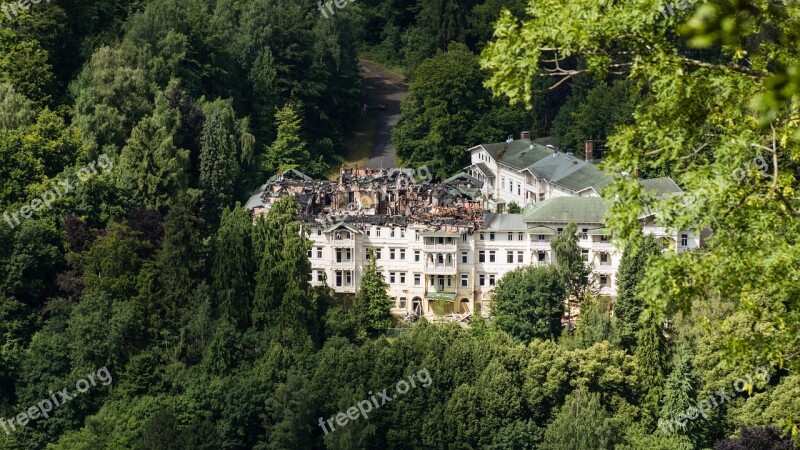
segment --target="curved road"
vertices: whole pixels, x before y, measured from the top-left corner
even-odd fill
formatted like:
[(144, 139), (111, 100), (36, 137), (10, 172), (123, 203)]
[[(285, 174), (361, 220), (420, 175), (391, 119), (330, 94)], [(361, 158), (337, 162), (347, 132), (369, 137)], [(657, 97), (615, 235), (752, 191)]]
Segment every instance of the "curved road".
[[(400, 103), (408, 94), (408, 86), (404, 83), (402, 75), (383, 69), (372, 61), (361, 60), (360, 65), (363, 82), (365, 89), (365, 100), (368, 107), (367, 114), (374, 116), (378, 123), (378, 132), (371, 155), (367, 164), (367, 169), (394, 168), (397, 163), (396, 151), (391, 142), (391, 134), (400, 117)], [(382, 104), (386, 109), (379, 108)]]

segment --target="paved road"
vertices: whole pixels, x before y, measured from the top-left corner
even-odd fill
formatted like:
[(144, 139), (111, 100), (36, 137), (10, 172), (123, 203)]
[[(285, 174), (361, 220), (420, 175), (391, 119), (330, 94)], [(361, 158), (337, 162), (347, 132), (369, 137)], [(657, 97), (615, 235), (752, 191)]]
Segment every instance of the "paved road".
[(403, 77), (393, 72), (387, 71), (370, 61), (362, 60), (360, 64), (363, 81), (365, 88), (367, 105), (372, 106), (384, 105), (385, 109), (370, 108), (366, 113), (374, 116), (378, 122), (378, 133), (372, 153), (366, 167), (372, 169), (381, 168), (391, 168), (396, 166), (397, 160), (395, 148), (391, 143), (391, 133), (400, 118), (400, 104), (408, 93), (408, 87), (403, 81)]

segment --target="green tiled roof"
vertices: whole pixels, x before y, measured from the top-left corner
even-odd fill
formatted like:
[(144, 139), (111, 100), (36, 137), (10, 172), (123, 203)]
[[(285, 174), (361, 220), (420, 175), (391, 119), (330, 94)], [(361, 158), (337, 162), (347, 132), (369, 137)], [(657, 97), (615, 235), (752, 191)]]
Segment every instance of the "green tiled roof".
[(431, 300), (438, 301), (446, 301), (453, 302), (455, 301), (456, 293), (438, 292), (430, 292), (426, 294), (426, 298)]
[(611, 178), (593, 165), (586, 163), (583, 167), (560, 179), (551, 181), (557, 184), (576, 192), (593, 186), (597, 192), (603, 186), (607, 185), (611, 182)]
[(612, 234), (610, 229), (606, 228), (595, 228), (597, 229), (592, 229), (587, 232), (588, 235), (593, 236), (608, 236)]
[(537, 235), (554, 235), (556, 234), (555, 230), (552, 229), (547, 227), (541, 226), (535, 226), (537, 227), (532, 227), (527, 230), (527, 233)]
[(592, 187), (599, 191), (599, 188), (611, 182), (611, 177), (607, 175), (594, 165), (574, 156), (559, 152), (549, 155), (526, 168), (537, 177), (546, 179), (551, 182), (570, 190), (576, 192)]
[(487, 165), (484, 163), (477, 163), (476, 165), (481, 172), (483, 172), (485, 176), (489, 177), (493, 177), (495, 176), (493, 171), (489, 169)]
[(524, 231), (528, 228), (525, 222), (522, 214), (486, 214), (484, 218), (485, 230), (506, 231)]
[(556, 197), (534, 204), (533, 207), (526, 211), (525, 220), (528, 223), (552, 223), (561, 224), (571, 222), (575, 222), (579, 224), (603, 224), (607, 206), (604, 199), (598, 197)]
[(524, 169), (530, 165), (553, 153), (552, 149), (532, 142), (526, 139), (490, 144), (482, 144), (481, 147), (485, 149), (496, 161), (520, 170)]

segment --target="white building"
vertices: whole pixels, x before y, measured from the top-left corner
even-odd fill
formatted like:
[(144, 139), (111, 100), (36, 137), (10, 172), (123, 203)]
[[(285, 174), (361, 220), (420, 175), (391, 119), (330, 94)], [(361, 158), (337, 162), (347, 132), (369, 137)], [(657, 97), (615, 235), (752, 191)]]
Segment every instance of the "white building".
[[(570, 153), (562, 153), (550, 146), (541, 145), (527, 138), (517, 140), (508, 140), (502, 143), (484, 144), (469, 148), (471, 165), (464, 169), (467, 174), (483, 182), (482, 191), (487, 199), (487, 207), (493, 211), (502, 212), (513, 202), (520, 206), (535, 203), (549, 198), (565, 196), (598, 197), (601, 188), (611, 182), (611, 178), (596, 167), (592, 162), (593, 143), (587, 140), (584, 160)], [(527, 132), (521, 134), (526, 137)]]
[[(491, 294), (498, 281), (509, 271), (530, 264), (550, 264), (555, 261), (549, 242), (571, 222), (576, 222), (584, 258), (591, 268), (591, 283), (599, 294), (614, 297), (617, 289), (616, 275), (622, 254), (603, 222), (607, 206), (596, 190), (609, 181), (594, 165), (534, 144), (522, 140), (509, 142), (504, 152), (500, 151), (502, 144), (483, 145), (470, 149), (473, 163), (466, 171), (438, 184), (408, 185), (397, 180), (403, 174), (388, 176), (386, 172), (344, 171), (337, 182), (313, 182), (296, 173), (291, 177), (274, 177), (247, 204), (252, 211), (267, 212), (271, 201), (286, 195), (294, 195), (303, 207), (300, 218), (307, 223), (312, 247), (308, 255), (313, 269), (309, 280), (314, 285), (326, 284), (339, 294), (355, 294), (371, 248), (375, 250), (378, 266), (389, 286), (389, 294), (395, 301), (394, 313), (399, 315), (440, 316), (463, 319), (475, 314), (489, 314)], [(701, 246), (701, 236), (694, 232), (670, 233), (654, 224), (652, 216), (641, 216), (644, 232), (658, 237), (669, 251), (680, 252)], [(670, 178), (641, 181), (644, 188), (665, 195), (680, 195), (680, 190)], [(524, 206), (521, 214), (499, 214), (486, 212), (482, 196), (489, 196), (498, 206), (514, 202)], [(369, 204), (369, 210), (344, 208), (344, 204)]]

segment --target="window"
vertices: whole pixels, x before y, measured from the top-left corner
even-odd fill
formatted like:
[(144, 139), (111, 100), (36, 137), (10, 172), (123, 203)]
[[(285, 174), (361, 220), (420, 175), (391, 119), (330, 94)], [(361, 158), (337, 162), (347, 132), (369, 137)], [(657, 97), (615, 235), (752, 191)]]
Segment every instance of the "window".
[(380, 237), (381, 235), (381, 227), (376, 227), (376, 237)]
[[(438, 283), (439, 289), (445, 288), (444, 287), (444, 275), (439, 275), (438, 278)], [(449, 281), (449, 276), (448, 279)]]
[(467, 242), (468, 240), (468, 235), (465, 233), (464, 232), (461, 236), (462, 238), (462, 242)]
[(480, 251), (479, 252), (479, 262), (481, 263), (485, 263), (485, 252), (486, 251), (482, 250)]
[(399, 259), (404, 261), (406, 258), (406, 253), (405, 249), (400, 249), (399, 252)]
[(447, 278), (447, 287), (451, 287), (452, 285), (452, 278), (453, 277), (449, 276)]
[(316, 230), (316, 234), (319, 236), (321, 236), (322, 232), (322, 229), (321, 228), (317, 228)]
[(308, 275), (308, 280), (309, 282), (313, 281), (313, 272), (309, 272)]
[(496, 262), (496, 251), (492, 251), (494, 250), (490, 251), (489, 252), (489, 262), (492, 263)]
[(342, 249), (337, 248), (336, 251), (336, 262), (342, 262), (342, 256), (343, 258)]
[(520, 232), (519, 234), (518, 232), (518, 241), (523, 241), (524, 239), (524, 233)]
[(495, 239), (495, 233), (493, 232), (491, 232), (489, 236), (489, 240), (492, 241), (496, 240)]
[(490, 286), (494, 286), (495, 284), (495, 279), (496, 275), (494, 274), (490, 274), (489, 277), (489, 284)]
[(415, 273), (414, 276), (414, 286), (420, 286), (421, 284), (421, 274), (417, 273)]
[(335, 272), (336, 282), (336, 286), (341, 287), (343, 284), (343, 278), (342, 271), (337, 271)]
[(540, 251), (539, 253), (538, 251), (538, 262), (542, 263), (546, 262), (546, 252), (544, 252)]
[(522, 251), (518, 251), (517, 254), (517, 263), (523, 263), (524, 261), (524, 252)]
[(325, 272), (321, 270), (318, 270), (317, 273), (317, 282), (319, 282), (321, 283), (325, 281)]
[(512, 251), (508, 251), (507, 254), (507, 263), (512, 264), (514, 261), (514, 254)]
[(434, 276), (430, 276), (430, 286), (433, 287), (435, 286), (435, 280)]
[(321, 259), (322, 257), (322, 247), (318, 247), (316, 248), (317, 258)]
[(480, 274), (479, 277), (479, 282), (480, 286), (485, 286), (485, 276), (484, 274)]
[(368, 228), (366, 231), (366, 236), (369, 237), (371, 236), (371, 229)]
[(501, 177), (501, 188), (504, 189), (505, 189), (506, 184), (505, 183), (505, 178), (503, 177)]
[(375, 251), (375, 256), (376, 260), (378, 260), (382, 259), (381, 256), (382, 249), (380, 248), (376, 248)]
[(688, 245), (688, 234), (681, 234), (681, 246), (683, 247), (687, 247)]
[(415, 241), (419, 241), (419, 230), (415, 230)]
[(398, 308), (402, 309), (406, 309), (407, 305), (407, 298), (405, 297), (400, 297), (398, 303)]
[(602, 243), (608, 243), (609, 241), (609, 237), (606, 235), (602, 235), (600, 241)]
[(461, 274), (460, 279), (460, 286), (463, 288), (467, 288), (469, 284), (469, 278), (468, 274)]
[(347, 285), (351, 285), (352, 283), (352, 272), (350, 271), (345, 271), (345, 284)]
[(545, 237), (546, 236), (541, 234), (539, 235), (538, 236), (538, 241), (540, 242), (544, 242), (546, 241)]
[(508, 234), (508, 240), (511, 241), (513, 240), (513, 234), (514, 233), (510, 232)]
[(517, 195), (521, 195), (521, 184), (518, 184), (517, 187)]
[(438, 254), (437, 257), (437, 264), (442, 265), (444, 264), (444, 255), (442, 254)]
[(485, 239), (485, 235), (484, 233), (480, 233), (479, 238), (480, 241), (484, 241)]
[(391, 260), (395, 260), (396, 252), (394, 248), (391, 248), (389, 251), (389, 259)]
[(557, 234), (559, 234), (559, 235), (563, 232), (563, 228), (562, 227), (558, 227), (560, 228), (557, 228)]
[(608, 285), (608, 276), (606, 275), (600, 275), (599, 279), (599, 283), (601, 287), (604, 287)]
[(587, 238), (588, 240), (588, 228), (583, 228), (582, 231), (582, 239), (586, 240)]
[(312, 258), (312, 251), (310, 248), (307, 252), (307, 256), (308, 258)]
[(405, 272), (401, 272), (399, 275), (399, 280), (401, 285), (405, 285), (406, 281), (406, 274)]
[(609, 264), (609, 254), (604, 252), (600, 254), (600, 262), (605, 265)]
[(461, 263), (463, 264), (467, 264), (468, 262), (468, 252), (464, 251), (462, 251), (461, 254)]
[(582, 249), (581, 251), (582, 259), (584, 262), (588, 262), (589, 260), (589, 253), (587, 249)]
[(514, 184), (513, 181), (509, 180), (509, 192), (511, 192), (513, 193), (514, 188), (513, 190), (513, 188)]
[(406, 231), (405, 227), (402, 227), (400, 230), (400, 238), (404, 238), (405, 236), (405, 231)]
[(420, 251), (419, 250), (415, 250), (414, 253), (414, 260), (415, 262), (419, 262), (421, 257), (420, 255)]
[(389, 272), (389, 284), (395, 284), (396, 280), (396, 273), (394, 272)]

